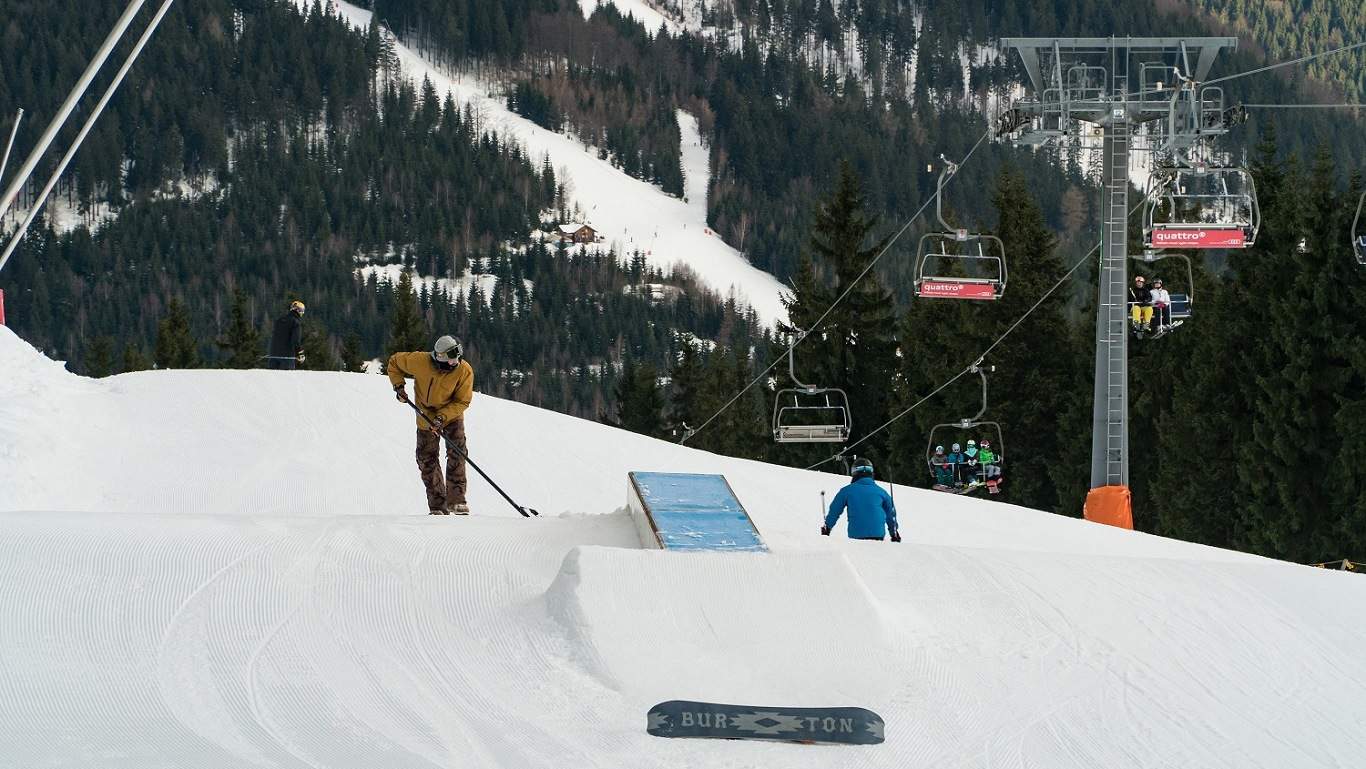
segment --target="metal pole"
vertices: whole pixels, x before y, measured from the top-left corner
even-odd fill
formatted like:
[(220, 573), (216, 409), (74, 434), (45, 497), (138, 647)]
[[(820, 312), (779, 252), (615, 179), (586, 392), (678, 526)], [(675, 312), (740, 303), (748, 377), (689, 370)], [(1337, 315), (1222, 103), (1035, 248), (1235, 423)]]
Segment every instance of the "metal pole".
[(1116, 47), (1112, 52), (1112, 91), (1115, 96), (1103, 143), (1102, 206), (1102, 237), (1097, 308), (1091, 488), (1128, 485), (1128, 384), (1127, 237), (1130, 137), (1132, 117), (1128, 112), (1125, 94), (1128, 90), (1128, 49)]
[(145, 46), (175, 0), (164, 1), (85, 122), (81, 130), (64, 155), (41, 192), (29, 210), (25, 219), (13, 235), (0, 258), (1, 271), (31, 224), (36, 218), (49, 195), (66, 169)]
[(4, 155), (0, 160), (0, 181), (3, 181), (4, 173), (14, 144), (18, 129), (24, 113), (23, 109), (19, 107), (10, 135)]
[(146, 0), (132, 0), (111, 31), (26, 160), (13, 181), (0, 198), (0, 219), (5, 215), (19, 192), (94, 78)]

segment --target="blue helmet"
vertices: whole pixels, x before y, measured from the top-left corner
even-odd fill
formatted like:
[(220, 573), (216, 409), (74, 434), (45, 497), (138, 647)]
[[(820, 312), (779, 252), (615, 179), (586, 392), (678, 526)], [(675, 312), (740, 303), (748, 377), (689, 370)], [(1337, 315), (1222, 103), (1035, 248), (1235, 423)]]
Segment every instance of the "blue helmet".
[(851, 474), (853, 479), (856, 480), (862, 477), (874, 478), (874, 469), (871, 462), (867, 460), (859, 460), (852, 469)]

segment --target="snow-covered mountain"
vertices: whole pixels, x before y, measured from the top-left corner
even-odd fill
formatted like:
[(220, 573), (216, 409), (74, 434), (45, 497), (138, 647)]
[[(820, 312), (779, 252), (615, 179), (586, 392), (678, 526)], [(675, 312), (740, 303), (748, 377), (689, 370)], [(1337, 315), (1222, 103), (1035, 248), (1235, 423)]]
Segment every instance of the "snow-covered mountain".
[[(449, 92), (458, 105), (472, 107), (481, 117), (485, 126), (518, 143), (531, 158), (548, 157), (560, 180), (567, 185), (568, 196), (603, 239), (603, 246), (613, 248), (625, 257), (636, 250), (642, 252), (650, 264), (667, 270), (686, 264), (704, 285), (753, 307), (761, 320), (769, 325), (787, 316), (781, 298), (785, 288), (775, 277), (750, 265), (743, 255), (707, 226), (707, 197), (710, 179), (709, 155), (695, 117), (680, 109), (677, 116), (681, 137), (681, 157), (685, 178), (685, 196), (681, 199), (666, 194), (658, 187), (629, 175), (599, 156), (597, 149), (570, 136), (546, 129), (508, 109), (496, 86), (472, 74), (447, 72), (397, 40), (392, 41), (402, 75), (419, 83), (426, 77), (442, 96)], [(330, 0), (330, 7), (361, 29), (370, 26), (372, 12), (339, 0)], [(627, 9), (639, 13), (649, 6), (638, 4)], [(313, 5), (307, 0), (297, 0), (303, 9)]]
[[(842, 478), (717, 456), (491, 397), (477, 396), (468, 418), (472, 456), (519, 500), (542, 510), (542, 519), (521, 519), (473, 474), (470, 518), (427, 517), (412, 457), (413, 421), (380, 376), (308, 372), (158, 371), (94, 380), (73, 376), (0, 327), (0, 675), (0, 767), (182, 767), (1234, 767), (1347, 766), (1366, 749), (1366, 580), (992, 503), (897, 487), (906, 542), (878, 544), (817, 535), (819, 492), (838, 489)], [(767, 554), (690, 554), (641, 550), (624, 505), (628, 470), (724, 473), (770, 547)], [(804, 706), (860, 705), (886, 717), (887, 743), (855, 748), (657, 739), (645, 734), (645, 710), (671, 697)]]

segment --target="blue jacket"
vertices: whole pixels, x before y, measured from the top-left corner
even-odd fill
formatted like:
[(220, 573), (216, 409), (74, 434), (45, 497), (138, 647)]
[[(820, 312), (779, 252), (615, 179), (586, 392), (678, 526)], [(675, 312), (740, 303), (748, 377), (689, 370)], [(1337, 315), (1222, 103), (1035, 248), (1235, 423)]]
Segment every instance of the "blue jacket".
[(852, 482), (837, 493), (831, 503), (825, 522), (828, 528), (833, 529), (845, 508), (849, 511), (848, 537), (853, 538), (873, 537), (881, 538), (889, 531), (895, 534), (898, 530), (895, 508), (890, 495), (871, 478), (865, 477)]

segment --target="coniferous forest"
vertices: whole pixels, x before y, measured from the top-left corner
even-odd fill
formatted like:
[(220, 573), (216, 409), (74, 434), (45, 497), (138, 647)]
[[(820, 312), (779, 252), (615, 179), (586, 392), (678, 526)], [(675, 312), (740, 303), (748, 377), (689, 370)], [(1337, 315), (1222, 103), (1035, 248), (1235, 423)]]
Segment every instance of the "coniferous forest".
[[(94, 377), (150, 367), (257, 366), (270, 323), (294, 297), (305, 300), (308, 368), (358, 370), (364, 362), (450, 332), (463, 338), (481, 390), (727, 454), (841, 472), (828, 447), (774, 445), (769, 432), (774, 393), (790, 381), (784, 364), (748, 387), (786, 348), (747, 308), (705, 291), (694, 275), (650, 269), (641, 255), (563, 249), (539, 234), (574, 215), (556, 169), (484, 126), (479, 116), (423, 84), (397, 78), (393, 53), (379, 27), (354, 31), (319, 2), (304, 12), (280, 0), (210, 0), (177, 4), (51, 200), (85, 226), (34, 229), (0, 277), (12, 326), (36, 346)], [(988, 57), (964, 67), (968, 51), (1001, 34), (1222, 34), (1240, 7), (1254, 29), (1277, 5), (1200, 0), (1201, 13), (1152, 0), (1112, 2), (981, 0), (917, 5), (918, 25), (906, 3), (708, 3), (708, 23), (729, 33), (703, 37), (647, 28), (608, 5), (588, 17), (570, 0), (374, 0), (376, 19), (431, 59), (503, 84), (508, 107), (543, 126), (574, 134), (626, 173), (682, 195), (677, 108), (689, 109), (712, 144), (708, 224), (749, 259), (791, 285), (790, 324), (809, 330), (838, 296), (850, 293), (795, 352), (798, 374), (849, 394), (859, 455), (873, 459), (883, 479), (929, 487), (926, 453), (932, 426), (974, 415), (982, 404), (975, 373), (925, 399), (984, 352), (1080, 260), (1082, 265), (987, 357), (988, 418), (1000, 422), (1007, 480), (1000, 500), (1077, 516), (1089, 482), (1095, 262), (1085, 260), (1096, 239), (1099, 190), (1080, 153), (985, 142), (955, 178), (944, 203), (949, 221), (999, 235), (1009, 253), (1010, 290), (996, 303), (913, 300), (914, 244), (932, 218), (907, 231), (866, 279), (857, 277), (934, 190), (942, 156), (961, 160), (987, 128), (983, 105), (1022, 76), (1013, 63)], [(1255, 248), (1195, 260), (1193, 315), (1176, 334), (1132, 345), (1132, 481), (1136, 529), (1300, 561), (1366, 557), (1366, 503), (1355, 490), (1366, 426), (1365, 280), (1346, 238), (1366, 156), (1360, 118), (1308, 112), (1254, 115), (1223, 147), (1252, 166), (1264, 219)], [(50, 115), (118, 11), (69, 0), (0, 0), (0, 126), (19, 108)], [(1277, 75), (1230, 83), (1230, 98), (1256, 103), (1359, 97), (1362, 79), (1345, 59), (1310, 70), (1316, 79)], [(1285, 25), (1302, 35), (1233, 54), (1222, 65), (1235, 72), (1336, 43), (1315, 24)], [(373, 268), (406, 265), (426, 280), (379, 281)], [(1362, 29), (1350, 1), (1307, 12), (1340, 16)], [(31, 147), (43, 127), (34, 119), (21, 126), (17, 147)], [(1183, 274), (1137, 269), (1179, 284)]]

